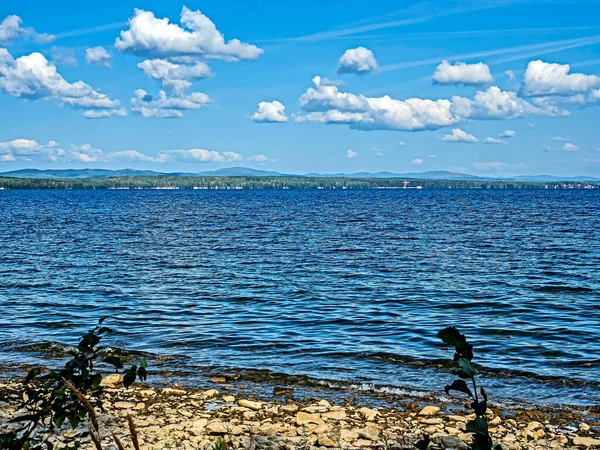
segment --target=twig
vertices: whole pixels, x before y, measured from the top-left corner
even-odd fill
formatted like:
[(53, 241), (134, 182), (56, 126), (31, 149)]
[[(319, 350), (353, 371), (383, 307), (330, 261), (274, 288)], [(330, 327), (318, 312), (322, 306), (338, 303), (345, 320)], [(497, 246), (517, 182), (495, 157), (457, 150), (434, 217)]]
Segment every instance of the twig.
[(84, 394), (80, 391), (71, 383), (67, 380), (63, 378), (63, 382), (68, 389), (72, 391), (77, 398), (84, 406), (88, 412), (90, 416), (91, 421), (97, 433), (99, 433), (99, 427), (94, 409), (92, 405)]
[(140, 450), (138, 436), (133, 419), (131, 415), (128, 415), (127, 417), (129, 425), (130, 435), (131, 433), (131, 439), (135, 449)]
[(125, 449), (120, 440), (115, 434), (112, 434), (113, 438), (118, 448), (118, 450), (125, 450)]
[(93, 442), (96, 448), (96, 450), (103, 450), (103, 449), (100, 442), (98, 438), (95, 434), (92, 428), (88, 425), (88, 429), (91, 439)]

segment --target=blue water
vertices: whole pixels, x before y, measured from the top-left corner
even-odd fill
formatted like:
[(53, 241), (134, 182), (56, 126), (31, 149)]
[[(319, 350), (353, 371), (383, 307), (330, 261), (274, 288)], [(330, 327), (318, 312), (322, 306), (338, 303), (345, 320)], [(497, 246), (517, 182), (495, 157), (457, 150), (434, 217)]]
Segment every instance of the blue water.
[(31, 343), (48, 342), (71, 343), (99, 317), (110, 314), (110, 345), (162, 355), (187, 356), (172, 360), (173, 371), (178, 364), (187, 368), (260, 369), (336, 381), (395, 392), (438, 392), (452, 377), (448, 372), (452, 351), (441, 346), (435, 335), (443, 326), (456, 325), (475, 343), (475, 355), (485, 384), (495, 400), (589, 405), (600, 404), (600, 191), (404, 191), (368, 191), (0, 191), (0, 364), (30, 363), (41, 355), (32, 353)]

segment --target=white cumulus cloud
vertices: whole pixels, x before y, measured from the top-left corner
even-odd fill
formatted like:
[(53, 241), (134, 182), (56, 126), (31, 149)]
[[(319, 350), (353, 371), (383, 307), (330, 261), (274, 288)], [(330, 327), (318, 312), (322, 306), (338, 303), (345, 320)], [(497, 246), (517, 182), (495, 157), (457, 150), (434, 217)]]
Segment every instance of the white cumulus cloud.
[(420, 158), (415, 158), (409, 163), (412, 165), (422, 165), (424, 162), (424, 160)]
[(277, 101), (273, 101), (269, 102), (263, 101), (258, 104), (258, 110), (250, 117), (254, 122), (263, 123), (279, 123), (288, 121), (285, 111), (285, 106), (281, 102)]
[(146, 60), (138, 64), (138, 68), (142, 69), (146, 75), (156, 80), (160, 80), (164, 88), (174, 92), (182, 92), (191, 86), (193, 80), (204, 79), (212, 76), (213, 74), (209, 66), (203, 62), (198, 62), (192, 65), (176, 64), (163, 59), (156, 59), (152, 60)]
[(404, 141), (399, 141), (398, 144), (400, 146), (404, 146), (406, 145)]
[(578, 73), (570, 73), (570, 64), (559, 64), (547, 63), (540, 60), (529, 61), (524, 77), (524, 81), (521, 89), (520, 94), (524, 96), (570, 96), (578, 94), (588, 93), (594, 88), (600, 87), (600, 77)]
[(346, 152), (346, 157), (349, 159), (353, 159), (358, 157), (358, 153), (350, 149), (349, 148)]
[(500, 139), (492, 137), (486, 137), (483, 142), (486, 144), (501, 145), (506, 145), (508, 144), (507, 141)]
[(12, 41), (20, 37), (26, 39), (31, 38), (40, 43), (48, 43), (54, 41), (55, 36), (48, 34), (43, 34), (37, 33), (32, 27), (22, 27), (22, 18), (16, 15), (9, 15), (0, 22), (0, 45), (6, 46), (12, 43)]
[(478, 91), (473, 99), (455, 96), (450, 99), (440, 99), (436, 100), (413, 98), (398, 100), (386, 95), (382, 97), (369, 97), (341, 91), (338, 86), (325, 85), (321, 84), (321, 76), (313, 77), (314, 87), (309, 88), (300, 98), (300, 105), (306, 114), (296, 115), (295, 120), (299, 122), (309, 122), (333, 124), (345, 124), (354, 129), (371, 130), (395, 130), (410, 131), (433, 130), (454, 125), (469, 120), (497, 120), (514, 119), (529, 115), (561, 116), (568, 113), (552, 105), (535, 106), (518, 97), (515, 93), (501, 90), (494, 85), (483, 91)]
[(505, 138), (510, 138), (516, 136), (516, 131), (512, 130), (506, 130), (499, 134), (500, 137)]
[(337, 72), (339, 74), (347, 74), (351, 73), (358, 74), (365, 74), (373, 72), (378, 69), (377, 63), (372, 51), (364, 47), (356, 47), (358, 48), (349, 49), (339, 58)]
[(225, 41), (224, 37), (211, 20), (199, 11), (193, 11), (183, 6), (180, 18), (181, 25), (170, 23), (167, 18), (159, 19), (150, 11), (135, 8), (134, 15), (129, 21), (129, 28), (121, 32), (115, 43), (115, 47), (121, 52), (145, 57), (168, 59), (178, 63), (177, 58), (190, 59), (220, 59), (229, 61), (248, 60), (256, 60), (264, 51), (253, 45), (244, 43), (237, 39)]
[(247, 161), (260, 162), (264, 162), (269, 161), (269, 159), (266, 155), (260, 154), (256, 154), (258, 155), (249, 156), (251, 157), (246, 158)]
[(579, 150), (579, 147), (572, 143), (568, 142), (565, 142), (562, 148), (563, 151), (568, 152), (575, 152)]
[(210, 97), (204, 93), (196, 92), (188, 94), (180, 94), (170, 95), (161, 90), (156, 98), (149, 94), (145, 90), (139, 89), (134, 92), (134, 96), (131, 101), (133, 111), (145, 118), (178, 118), (183, 117), (183, 111), (200, 109), (211, 102)]
[(461, 84), (472, 85), (483, 85), (493, 82), (493, 77), (488, 66), (481, 62), (473, 64), (469, 64), (462, 62), (458, 62), (454, 64), (450, 64), (446, 59), (441, 64), (437, 66), (432, 78), (435, 83), (447, 85)]
[(442, 141), (449, 142), (475, 143), (479, 141), (475, 136), (470, 134), (459, 128), (453, 128), (450, 134), (444, 135), (441, 139)]
[(40, 99), (51, 100), (58, 100), (63, 104), (75, 109), (81, 109), (86, 111), (120, 111), (120, 101), (110, 99), (107, 95), (94, 90), (91, 86), (81, 81), (70, 83), (63, 78), (58, 72), (55, 65), (50, 62), (40, 53), (36, 52), (14, 59), (6, 49), (0, 48), (0, 90), (14, 97), (32, 100)]
[(112, 56), (105, 48), (101, 46), (96, 46), (98, 47), (86, 48), (85, 62), (89, 65), (100, 67), (111, 68), (112, 66)]

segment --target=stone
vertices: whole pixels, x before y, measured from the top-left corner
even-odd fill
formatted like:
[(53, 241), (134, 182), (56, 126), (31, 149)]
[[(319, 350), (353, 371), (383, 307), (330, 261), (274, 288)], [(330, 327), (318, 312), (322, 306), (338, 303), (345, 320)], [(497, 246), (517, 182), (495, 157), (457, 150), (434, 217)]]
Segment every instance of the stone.
[(194, 395), (194, 398), (206, 399), (210, 399), (215, 397), (219, 395), (219, 391), (215, 389), (211, 389)]
[(123, 381), (123, 377), (121, 374), (115, 373), (114, 374), (110, 374), (102, 378), (100, 385), (104, 387), (110, 387), (118, 385), (122, 383)]
[(263, 406), (263, 402), (257, 402), (249, 400), (241, 399), (238, 401), (238, 405), (242, 407), (248, 408), (255, 411), (261, 410)]
[(435, 436), (432, 440), (435, 442), (440, 444), (443, 448), (447, 449), (466, 450), (468, 449), (468, 445), (459, 438), (454, 436), (443, 435), (445, 436)]
[(215, 383), (222, 384), (227, 382), (227, 381), (225, 377), (214, 377), (210, 379), (210, 382)]
[(231, 423), (223, 422), (211, 422), (206, 427), (206, 431), (210, 434), (217, 434), (239, 435), (243, 433), (243, 429), (236, 425), (232, 425)]
[(600, 447), (600, 439), (596, 439), (588, 437), (585, 437), (577, 436), (573, 438), (573, 445), (579, 446), (587, 448), (592, 447)]
[(425, 406), (419, 413), (420, 416), (433, 416), (437, 414), (440, 410), (440, 408), (436, 406)]
[(578, 425), (578, 429), (585, 432), (589, 431), (591, 427), (587, 424), (583, 422)]
[(364, 428), (358, 431), (359, 435), (360, 436), (373, 441), (377, 441), (379, 438), (381, 431), (380, 427), (374, 424), (369, 424)]
[(281, 410), (285, 412), (293, 413), (297, 412), (299, 408), (298, 407), (296, 404), (289, 404), (287, 405), (282, 407)]
[(337, 442), (332, 439), (326, 434), (322, 434), (318, 435), (317, 443), (321, 446), (328, 447), (336, 447), (338, 446)]
[(223, 396), (223, 400), (228, 403), (232, 403), (235, 402), (235, 397), (233, 396)]
[(331, 409), (332, 405), (326, 400), (322, 399), (324, 400), (320, 400), (318, 404), (319, 406), (327, 408), (327, 409)]
[(279, 396), (280, 395), (291, 395), (295, 392), (293, 387), (274, 387), (273, 390), (273, 395)]
[(358, 411), (365, 421), (372, 421), (376, 420), (377, 416), (379, 416), (379, 411), (365, 407), (361, 407)]
[(319, 425), (324, 423), (324, 421), (320, 418), (318, 414), (313, 414), (300, 411), (300, 412), (297, 413), (296, 420), (296, 425), (314, 424)]
[(321, 417), (324, 419), (329, 420), (334, 420), (338, 421), (346, 419), (346, 413), (344, 409), (340, 409), (338, 410), (334, 410), (327, 412), (323, 413)]
[(162, 390), (163, 395), (170, 397), (182, 396), (186, 395), (186, 391), (185, 390), (170, 388), (166, 388)]
[(340, 434), (343, 441), (350, 442), (355, 440), (358, 439), (359, 435), (355, 430), (350, 430), (344, 429), (343, 431), (342, 429)]
[(115, 402), (113, 406), (114, 406), (115, 409), (131, 409), (135, 408), (136, 405), (130, 402), (120, 401), (119, 402)]

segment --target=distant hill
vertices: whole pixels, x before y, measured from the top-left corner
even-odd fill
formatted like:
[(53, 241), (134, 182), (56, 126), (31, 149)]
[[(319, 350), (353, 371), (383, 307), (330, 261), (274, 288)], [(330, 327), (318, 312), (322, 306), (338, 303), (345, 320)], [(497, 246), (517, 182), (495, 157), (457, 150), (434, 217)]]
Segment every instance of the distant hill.
[(20, 178), (55, 179), (73, 179), (145, 176), (169, 176), (242, 177), (289, 177), (289, 176), (314, 178), (318, 177), (355, 178), (373, 178), (377, 179), (396, 178), (406, 178), (428, 180), (503, 181), (550, 182), (575, 182), (600, 181), (599, 177), (583, 176), (568, 177), (548, 175), (532, 175), (509, 177), (485, 177), (449, 171), (435, 171), (402, 173), (382, 172), (331, 173), (327, 174), (311, 173), (305, 175), (289, 174), (243, 167), (232, 167), (196, 173), (182, 172), (171, 173), (146, 170), (124, 169), (119, 170), (97, 169), (24, 169), (1, 173), (0, 176)]

